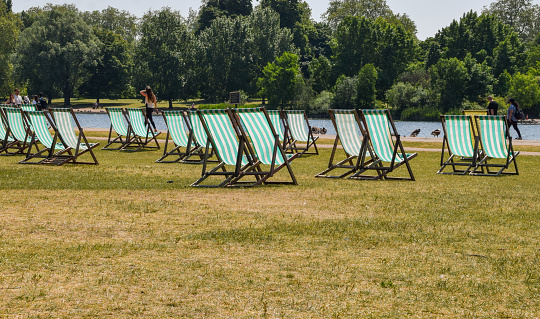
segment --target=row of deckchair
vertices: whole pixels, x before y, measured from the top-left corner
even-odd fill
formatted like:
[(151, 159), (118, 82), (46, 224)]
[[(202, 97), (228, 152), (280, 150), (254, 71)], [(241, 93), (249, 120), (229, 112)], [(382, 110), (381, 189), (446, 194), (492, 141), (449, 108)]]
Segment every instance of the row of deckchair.
[[(444, 137), (440, 162), (441, 167), (437, 173), (444, 174), (495, 176), (499, 176), (503, 174), (515, 175), (519, 174), (516, 157), (520, 153), (513, 150), (512, 139), (508, 133), (508, 126), (504, 116), (488, 115), (477, 115), (473, 117), (469, 115), (440, 115), (444, 133)], [(514, 167), (513, 171), (509, 169), (512, 163)], [(451, 167), (451, 171), (444, 170)]]
[[(350, 109), (346, 110), (329, 110), (329, 114), (336, 131), (336, 136), (327, 169), (316, 175), (316, 177), (362, 179), (377, 180), (396, 179), (415, 180), (409, 161), (418, 155), (415, 153), (406, 153), (401, 142), (401, 138), (396, 129), (389, 110), (371, 109), (359, 110)], [(403, 164), (407, 167), (408, 177), (387, 176)], [(345, 155), (343, 159), (336, 159), (340, 143)]]
[[(64, 108), (53, 108), (49, 111), (38, 111), (34, 105), (24, 105), (20, 107), (0, 107), (0, 139), (2, 144), (0, 150), (0, 154), (11, 155), (24, 154), (25, 158), (18, 163), (25, 164), (47, 164), (62, 165), (66, 163), (85, 164), (99, 164), (92, 150), (100, 143), (89, 143), (72, 109)], [(94, 160), (90, 162), (82, 162), (77, 159), (88, 151)], [(74, 132), (74, 123), (79, 132)]]
[[(201, 164), (204, 160), (204, 155), (203, 151), (207, 146), (207, 135), (197, 112), (193, 111), (186, 112), (178, 110), (164, 110), (163, 117), (168, 129), (163, 156), (155, 162), (168, 163), (176, 162)], [(278, 135), (281, 144), (286, 153), (313, 154), (317, 155), (318, 151), (316, 143), (318, 137), (314, 136), (311, 130), (305, 111), (293, 111), (266, 110), (272, 124)], [(169, 138), (170, 137), (175, 145), (169, 146)], [(175, 159), (167, 159), (170, 155)]]
[[(108, 107), (106, 110), (111, 122), (107, 144), (107, 145), (101, 149), (108, 150), (126, 150), (135, 148), (135, 150), (139, 150), (144, 147), (160, 149), (157, 137), (160, 133), (152, 130), (144, 108), (122, 108)], [(151, 141), (155, 141), (155, 146), (151, 146)]]

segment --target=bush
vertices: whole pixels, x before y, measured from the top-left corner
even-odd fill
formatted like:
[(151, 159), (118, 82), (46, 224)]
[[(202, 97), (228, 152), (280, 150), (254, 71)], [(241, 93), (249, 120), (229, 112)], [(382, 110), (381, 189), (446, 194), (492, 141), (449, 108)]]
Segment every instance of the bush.
[(401, 113), (401, 120), (412, 121), (439, 121), (440, 117), (440, 110), (431, 107), (427, 108), (412, 107), (404, 109)]
[(310, 115), (320, 117), (324, 117), (328, 116), (328, 111), (330, 108), (331, 103), (334, 97), (332, 92), (326, 91), (322, 91), (313, 101), (309, 110), (310, 111)]
[[(200, 104), (198, 107), (198, 109), (221, 109), (234, 108), (235, 105), (227, 103), (222, 103), (218, 104)], [(251, 105), (238, 105), (238, 108), (248, 108), (259, 107), (259, 105), (249, 104)]]

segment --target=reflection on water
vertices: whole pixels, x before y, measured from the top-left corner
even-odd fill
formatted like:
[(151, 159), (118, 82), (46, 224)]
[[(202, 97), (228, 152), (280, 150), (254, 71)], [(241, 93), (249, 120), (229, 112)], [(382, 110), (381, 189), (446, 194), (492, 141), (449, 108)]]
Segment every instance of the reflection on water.
[[(395, 121), (397, 132), (403, 136), (409, 136), (415, 129), (420, 129), (419, 137), (432, 137), (431, 132), (437, 129), (442, 130), (442, 126), (440, 122), (422, 122), (400, 121)], [(110, 121), (107, 114), (100, 113), (96, 114), (82, 113), (78, 113), (77, 117), (82, 127), (95, 128), (110, 128)], [(518, 125), (524, 140), (540, 140), (540, 125)], [(327, 135), (335, 135), (336, 133), (334, 127), (329, 119), (310, 119), (310, 125), (321, 128), (327, 128)], [(167, 128), (162, 116), (154, 114), (153, 118), (156, 125), (159, 130), (166, 130)], [(511, 127), (510, 133), (514, 138), (517, 137), (517, 133)]]

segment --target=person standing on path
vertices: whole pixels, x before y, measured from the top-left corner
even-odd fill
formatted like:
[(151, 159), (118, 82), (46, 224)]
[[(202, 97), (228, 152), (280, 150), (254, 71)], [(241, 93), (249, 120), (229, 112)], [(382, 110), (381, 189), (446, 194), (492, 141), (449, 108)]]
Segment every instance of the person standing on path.
[(19, 94), (20, 92), (18, 88), (15, 88), (14, 93), (14, 104), (16, 104), (18, 106), (23, 104), (23, 100), (21, 96)]
[(150, 86), (145, 86), (147, 87), (139, 92), (145, 97), (146, 111), (146, 115), (149, 121), (153, 127), (154, 128), (154, 132), (158, 132), (155, 124), (153, 120), (152, 114), (155, 108), (157, 101), (157, 99)]
[(492, 96), (488, 96), (487, 99), (489, 103), (488, 105), (487, 112), (488, 115), (497, 115), (498, 109), (498, 103), (495, 101), (494, 101)]
[(522, 137), (517, 125), (518, 121), (516, 117), (515, 116), (516, 111), (519, 106), (515, 99), (511, 98), (509, 100), (510, 104), (507, 111), (507, 120), (509, 128), (511, 126), (515, 129), (518, 134), (518, 138), (515, 140), (522, 140)]

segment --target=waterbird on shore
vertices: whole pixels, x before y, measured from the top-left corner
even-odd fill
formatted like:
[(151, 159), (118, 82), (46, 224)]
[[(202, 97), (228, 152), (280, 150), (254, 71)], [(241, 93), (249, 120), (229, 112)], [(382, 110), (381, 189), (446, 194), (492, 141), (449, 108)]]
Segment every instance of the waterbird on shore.
[(440, 135), (441, 131), (438, 129), (435, 130), (430, 133), (435, 137), (438, 137)]
[(415, 137), (419, 134), (421, 130), (419, 129), (414, 130), (411, 134), (410, 137)]

